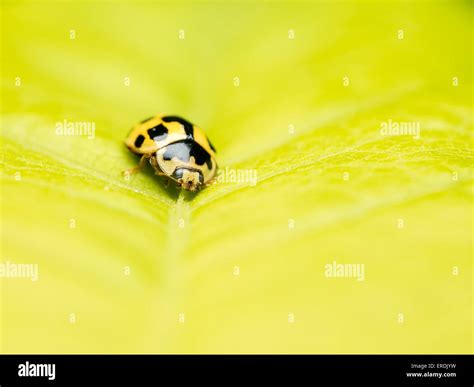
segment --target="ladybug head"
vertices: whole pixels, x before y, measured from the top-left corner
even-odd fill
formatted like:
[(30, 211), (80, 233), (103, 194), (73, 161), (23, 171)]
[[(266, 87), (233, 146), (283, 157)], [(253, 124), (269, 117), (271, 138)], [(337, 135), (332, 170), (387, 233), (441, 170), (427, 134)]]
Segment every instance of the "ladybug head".
[(203, 177), (202, 173), (198, 171), (185, 168), (177, 168), (174, 172), (172, 176), (178, 183), (180, 187), (190, 191), (194, 192), (198, 191), (203, 183)]

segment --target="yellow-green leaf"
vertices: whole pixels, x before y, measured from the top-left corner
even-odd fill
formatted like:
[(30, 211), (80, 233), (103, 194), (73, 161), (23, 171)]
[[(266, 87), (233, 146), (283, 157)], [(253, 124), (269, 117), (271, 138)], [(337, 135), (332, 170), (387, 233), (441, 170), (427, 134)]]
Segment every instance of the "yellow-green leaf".
[[(39, 352), (81, 353), (284, 352), (333, 353), (467, 353), (472, 351), (472, 4), (468, 2), (363, 2), (324, 3), (298, 2), (7, 2), (2, 2), (2, 164), (1, 264), (38, 264), (38, 281), (4, 275), (1, 281), (0, 351), (8, 353)], [(180, 191), (153, 175), (151, 168), (126, 180), (120, 172), (139, 162), (123, 145), (123, 140), (134, 123), (159, 112), (182, 115), (204, 128), (218, 150), (218, 160), (222, 173), (218, 183), (195, 195)], [(66, 123), (87, 122), (91, 131), (69, 136), (57, 129)], [(334, 277), (331, 269), (351, 264), (360, 271)], [(233, 181), (237, 172), (251, 174), (256, 180)], [(408, 132), (397, 136), (397, 127)]]

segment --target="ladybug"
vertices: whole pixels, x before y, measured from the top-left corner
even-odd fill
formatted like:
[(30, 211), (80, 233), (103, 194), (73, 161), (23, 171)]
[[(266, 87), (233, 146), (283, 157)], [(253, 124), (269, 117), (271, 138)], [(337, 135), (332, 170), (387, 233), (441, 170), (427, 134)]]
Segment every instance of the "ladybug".
[(178, 186), (190, 191), (196, 192), (204, 186), (211, 185), (218, 169), (216, 158), (216, 151), (211, 143), (201, 128), (178, 116), (170, 115), (158, 115), (144, 120), (133, 127), (125, 142), (125, 144), (131, 152), (142, 156), (138, 167), (123, 172), (129, 175), (145, 166), (147, 159), (153, 167), (156, 175), (164, 176), (176, 182)]

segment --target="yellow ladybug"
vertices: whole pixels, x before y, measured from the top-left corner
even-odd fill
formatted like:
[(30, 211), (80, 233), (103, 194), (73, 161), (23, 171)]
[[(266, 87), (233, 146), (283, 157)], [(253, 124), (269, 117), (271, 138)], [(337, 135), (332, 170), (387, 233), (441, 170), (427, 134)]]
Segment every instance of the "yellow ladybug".
[(124, 173), (130, 174), (142, 168), (148, 160), (155, 170), (156, 175), (165, 176), (176, 182), (179, 187), (195, 192), (205, 185), (209, 185), (215, 176), (218, 168), (215, 155), (216, 151), (202, 130), (181, 117), (169, 115), (157, 115), (141, 122), (134, 127), (125, 141), (125, 143), (129, 150), (136, 154), (142, 155), (139, 166)]

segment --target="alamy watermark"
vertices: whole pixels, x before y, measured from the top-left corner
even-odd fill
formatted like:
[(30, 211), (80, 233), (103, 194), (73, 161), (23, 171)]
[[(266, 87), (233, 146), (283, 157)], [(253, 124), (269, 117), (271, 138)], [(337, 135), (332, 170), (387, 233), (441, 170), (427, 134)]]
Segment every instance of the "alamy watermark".
[(216, 179), (218, 183), (230, 183), (247, 184), (254, 187), (257, 183), (258, 178), (256, 169), (235, 169), (227, 167), (226, 168), (218, 170)]
[(393, 121), (391, 118), (386, 121), (381, 122), (380, 127), (380, 134), (383, 136), (411, 136), (415, 139), (420, 139), (420, 122), (414, 121)]
[(83, 136), (89, 139), (95, 139), (95, 122), (91, 121), (68, 121), (67, 119), (63, 119), (65, 120), (56, 122), (55, 127), (55, 132), (57, 136)]
[(0, 278), (29, 278), (34, 282), (38, 280), (39, 272), (38, 268), (38, 264), (30, 264), (16, 263), (7, 261), (5, 262), (0, 262)]
[(24, 363), (19, 364), (18, 369), (18, 377), (44, 377), (50, 380), (55, 380), (55, 364), (45, 363), (47, 364), (42, 364), (30, 363), (28, 360)]
[(325, 277), (330, 278), (356, 278), (359, 283), (365, 280), (365, 264), (361, 263), (354, 263), (344, 264), (334, 261), (331, 263), (329, 263), (324, 266), (325, 270)]

